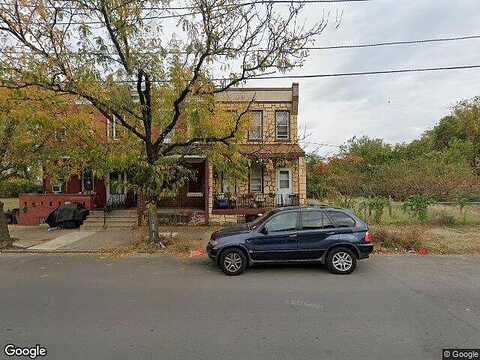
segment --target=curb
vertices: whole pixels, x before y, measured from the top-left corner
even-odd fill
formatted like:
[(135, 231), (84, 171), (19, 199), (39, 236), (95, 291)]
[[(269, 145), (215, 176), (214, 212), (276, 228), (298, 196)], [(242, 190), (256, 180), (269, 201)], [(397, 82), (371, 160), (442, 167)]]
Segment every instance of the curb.
[[(5, 250), (0, 250), (0, 254), (9, 254), (7, 253), (14, 254), (111, 254), (114, 250), (111, 251), (107, 250), (32, 250), (24, 249), (26, 250), (14, 249), (9, 249)], [(161, 252), (154, 252), (138, 251), (133, 254), (155, 254)]]

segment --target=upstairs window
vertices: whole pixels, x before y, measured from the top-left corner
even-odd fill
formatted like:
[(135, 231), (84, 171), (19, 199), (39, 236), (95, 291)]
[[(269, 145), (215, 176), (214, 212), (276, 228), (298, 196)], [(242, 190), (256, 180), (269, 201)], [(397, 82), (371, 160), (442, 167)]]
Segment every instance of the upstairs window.
[(118, 138), (118, 126), (117, 122), (118, 122), (116, 118), (113, 119), (115, 120), (108, 120), (108, 130), (107, 135), (110, 139), (117, 140)]
[(276, 119), (276, 139), (281, 140), (288, 140), (290, 135), (289, 127), (290, 123), (290, 113), (287, 111), (278, 111), (275, 113)]
[(249, 182), (250, 188), (250, 192), (259, 193), (263, 192), (262, 191), (262, 168), (259, 166), (254, 166), (250, 168), (250, 184)]
[(262, 138), (263, 116), (263, 112), (261, 111), (254, 111), (250, 114), (252, 115), (251, 126), (248, 132), (248, 140), (261, 140)]

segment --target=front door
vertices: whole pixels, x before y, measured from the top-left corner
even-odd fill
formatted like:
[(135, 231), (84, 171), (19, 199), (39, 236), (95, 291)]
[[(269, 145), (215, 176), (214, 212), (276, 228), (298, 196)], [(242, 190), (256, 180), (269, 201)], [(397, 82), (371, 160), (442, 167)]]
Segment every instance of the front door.
[(325, 212), (321, 210), (305, 210), (301, 212), (301, 223), (300, 230), (298, 234), (298, 243), (299, 251), (298, 249), (299, 258), (306, 259), (319, 259), (323, 254), (328, 245), (327, 243), (330, 238), (336, 235), (335, 227)]
[(126, 174), (122, 172), (114, 171), (109, 174), (108, 179), (108, 183), (106, 189), (106, 196), (107, 206), (114, 208), (121, 208), (126, 206), (127, 193), (125, 184), (126, 180)]
[(246, 241), (253, 260), (287, 260), (295, 258), (295, 254), (297, 250), (298, 211), (289, 211), (280, 213), (271, 217), (263, 226), (261, 231), (254, 237)]
[(286, 206), (291, 205), (292, 183), (291, 174), (291, 170), (287, 168), (278, 168), (277, 171), (277, 206)]

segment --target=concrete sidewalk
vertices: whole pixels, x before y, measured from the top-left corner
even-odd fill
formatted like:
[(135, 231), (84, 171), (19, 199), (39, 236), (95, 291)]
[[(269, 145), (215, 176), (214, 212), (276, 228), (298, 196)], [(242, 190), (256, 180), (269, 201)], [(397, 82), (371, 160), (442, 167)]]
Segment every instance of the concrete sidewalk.
[(74, 229), (70, 230), (60, 230), (48, 231), (47, 227), (43, 226), (9, 226), (11, 237), (15, 239), (13, 243), (13, 249), (2, 250), (5, 252), (57, 252), (61, 253), (70, 252), (99, 252), (128, 247), (135, 241), (136, 233), (133, 229), (127, 231), (118, 229), (112, 230), (90, 231), (78, 230)]

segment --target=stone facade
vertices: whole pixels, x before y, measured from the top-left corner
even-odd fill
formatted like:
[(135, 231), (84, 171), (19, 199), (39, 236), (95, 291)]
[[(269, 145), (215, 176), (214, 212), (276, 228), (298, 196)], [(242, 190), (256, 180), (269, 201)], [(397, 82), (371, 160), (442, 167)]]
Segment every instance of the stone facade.
[[(225, 185), (225, 179), (223, 174), (217, 173), (211, 167), (209, 183), (212, 189), (209, 201), (209, 223), (236, 223), (244, 220), (246, 215), (253, 215), (259, 212), (264, 212), (267, 207), (279, 206), (278, 199), (280, 195), (296, 199), (288, 204), (297, 205), (304, 205), (306, 201), (306, 174), (304, 153), (298, 145), (298, 85), (293, 83), (292, 88), (262, 88), (236, 89), (219, 95), (217, 101), (221, 102), (226, 110), (234, 110), (248, 105), (254, 97), (254, 102), (249, 105), (249, 111), (261, 111), (261, 139), (249, 140), (247, 135), (239, 142), (240, 152), (251, 159), (251, 168), (261, 167), (262, 185), (260, 192), (257, 187), (253, 192), (250, 176), (253, 170), (241, 178), (227, 180), (229, 186)], [(288, 132), (288, 137), (279, 139), (277, 125), (277, 112), (285, 112), (289, 113)], [(282, 190), (278, 176), (280, 170), (283, 177)], [(270, 199), (275, 199), (273, 203), (265, 200), (265, 196)], [(222, 203), (216, 201), (217, 196), (222, 198)], [(245, 206), (245, 198), (252, 200)], [(286, 173), (289, 177), (286, 183)]]

